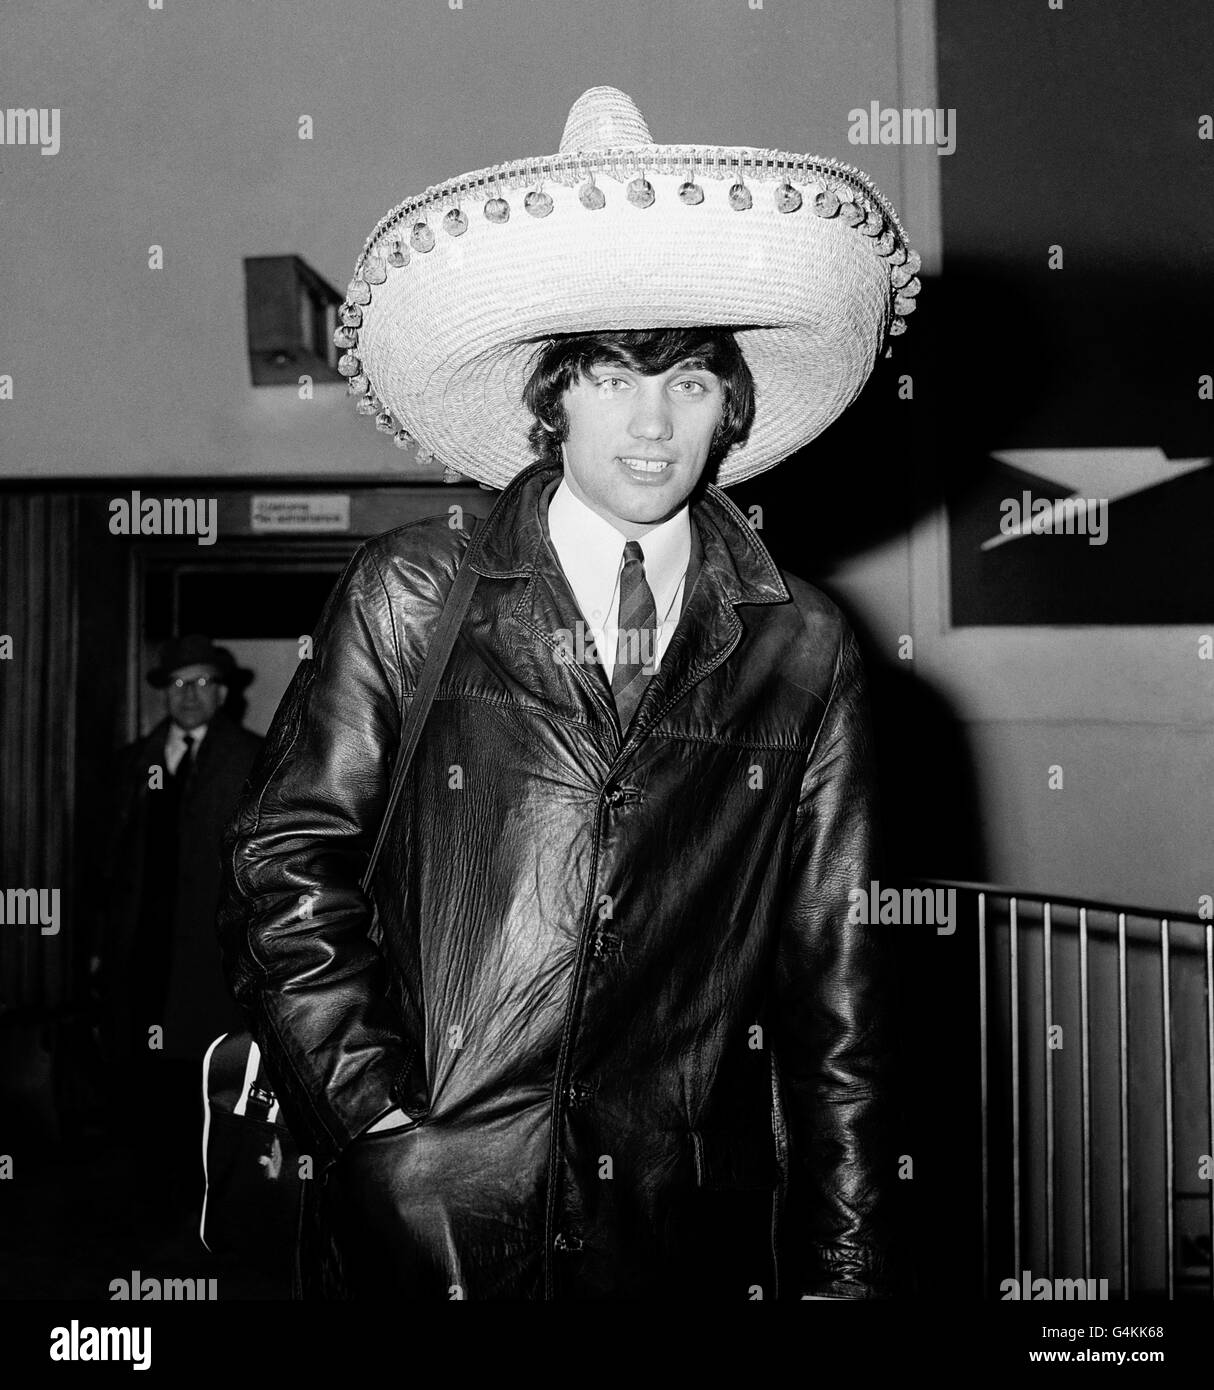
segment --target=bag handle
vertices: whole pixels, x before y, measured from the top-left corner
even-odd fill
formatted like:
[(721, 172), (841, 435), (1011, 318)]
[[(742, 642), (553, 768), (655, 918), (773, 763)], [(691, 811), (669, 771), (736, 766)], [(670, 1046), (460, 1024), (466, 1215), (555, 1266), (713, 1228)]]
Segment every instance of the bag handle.
[[(454, 582), (445, 602), (433, 635), (404, 724), (387, 804), (361, 885), (363, 892), (369, 896), (376, 865), (411, 762), (438, 686), (469, 605), (478, 577), (474, 569), (465, 562), (470, 541), (458, 566)], [(473, 533), (480, 518), (469, 517), (469, 530)]]

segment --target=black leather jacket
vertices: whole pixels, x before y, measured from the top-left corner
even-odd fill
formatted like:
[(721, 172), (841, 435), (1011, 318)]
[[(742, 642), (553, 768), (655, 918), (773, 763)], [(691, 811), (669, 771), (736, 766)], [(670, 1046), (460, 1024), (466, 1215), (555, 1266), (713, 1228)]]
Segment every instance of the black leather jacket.
[[(746, 520), (714, 486), (693, 503), (693, 562), (678, 628), (623, 740), (602, 668), (559, 660), (560, 637), (580, 616), (546, 532), (547, 500), (561, 473), (542, 463), (516, 477), (473, 538), (441, 517), (405, 526), (362, 545), (339, 582), (276, 719), (229, 836), (221, 936), (230, 984), (247, 1011), (299, 1143), (360, 1197), (371, 1226), (393, 1226), (400, 1288), (437, 1297), (872, 1296), (886, 1291), (886, 1194), (895, 1169), (886, 1126), (887, 979), (878, 928), (847, 925), (848, 891), (871, 881), (870, 746), (858, 649), (837, 608), (817, 590), (778, 569)], [(433, 626), (461, 558), (481, 576), (388, 835), (376, 877), (377, 927), (358, 885), (384, 808), (400, 728)], [(363, 1134), (395, 1105), (421, 1120), (403, 1131)]]

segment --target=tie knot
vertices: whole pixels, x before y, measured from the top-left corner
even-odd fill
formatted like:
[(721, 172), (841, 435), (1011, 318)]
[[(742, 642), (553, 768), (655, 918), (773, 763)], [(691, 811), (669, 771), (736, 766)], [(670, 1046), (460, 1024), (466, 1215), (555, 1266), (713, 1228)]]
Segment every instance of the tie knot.
[(635, 540), (630, 540), (626, 542), (624, 549), (624, 561), (626, 564), (632, 562), (643, 563), (644, 559), (644, 555), (640, 543)]

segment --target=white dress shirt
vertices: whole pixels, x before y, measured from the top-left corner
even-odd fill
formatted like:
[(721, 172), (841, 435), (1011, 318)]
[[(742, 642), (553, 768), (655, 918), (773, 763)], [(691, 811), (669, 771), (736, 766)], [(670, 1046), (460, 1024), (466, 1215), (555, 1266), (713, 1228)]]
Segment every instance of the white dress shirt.
[[(174, 776), (186, 751), (186, 734), (176, 722), (171, 722), (166, 742), (165, 757), (168, 772)], [(206, 734), (208, 725), (203, 724), (189, 731), (194, 741), (195, 758), (202, 741)]]
[[(563, 477), (549, 501), (548, 524), (553, 546), (587, 626), (586, 641), (593, 640), (609, 683), (612, 677), (617, 643), (620, 579), (626, 537), (574, 494)], [(686, 573), (691, 553), (690, 515), (686, 504), (675, 515), (638, 538), (644, 557), (644, 573), (654, 597), (658, 626), (656, 649), (658, 667), (674, 632), (681, 610)]]

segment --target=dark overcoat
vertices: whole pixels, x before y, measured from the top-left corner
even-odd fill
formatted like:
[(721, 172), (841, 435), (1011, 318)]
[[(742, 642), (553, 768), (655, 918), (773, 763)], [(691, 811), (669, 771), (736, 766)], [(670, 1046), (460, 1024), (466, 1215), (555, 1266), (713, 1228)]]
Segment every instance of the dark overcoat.
[[(285, 1117), (317, 1168), (358, 1289), (408, 1298), (794, 1298), (806, 1293), (865, 1298), (886, 1289), (888, 1190), (895, 1171), (887, 1130), (888, 998), (881, 928), (848, 924), (849, 890), (870, 885), (870, 745), (857, 644), (833, 603), (776, 564), (724, 492), (709, 486), (692, 505), (694, 567), (672, 642), (623, 736), (602, 667), (568, 659), (577, 609), (546, 530), (547, 504), (560, 470), (540, 463), (516, 477), (472, 536), (443, 517), (407, 525), (363, 545), (340, 580), (282, 705), (228, 841), (228, 888), (221, 924), (227, 968), (277, 1084)], [(385, 807), (393, 758), (434, 624), (460, 561), (480, 579), (390, 827), (374, 884), (377, 930), (358, 884)], [(418, 1119), (406, 1129), (364, 1133), (394, 1106)]]
[[(100, 943), (110, 1052), (114, 1061), (129, 1061), (132, 1047), (145, 1046), (148, 1027), (162, 1026), (164, 1056), (199, 1060), (216, 1035), (242, 1026), (241, 1015), (223, 975), (214, 924), (220, 898), (222, 834), (264, 740), (217, 711), (198, 749), (195, 774), (178, 810), (164, 757), (171, 720), (164, 718), (148, 734), (117, 753), (112, 776), (110, 818), (101, 838), (107, 847), (101, 859), (102, 938)], [(156, 890), (165, 865), (149, 860), (149, 848), (159, 845), (174, 880), (163, 893)], [(164, 970), (150, 972), (144, 955), (162, 954)], [(146, 921), (150, 894), (156, 894), (158, 923)]]

